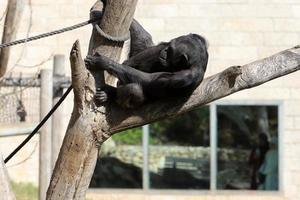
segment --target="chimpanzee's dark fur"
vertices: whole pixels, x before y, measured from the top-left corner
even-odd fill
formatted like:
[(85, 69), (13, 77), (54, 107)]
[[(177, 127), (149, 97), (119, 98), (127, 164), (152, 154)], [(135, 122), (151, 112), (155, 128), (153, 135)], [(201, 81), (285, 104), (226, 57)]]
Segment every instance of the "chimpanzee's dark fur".
[(119, 79), (119, 83), (117, 87), (106, 86), (104, 91), (96, 91), (96, 98), (104, 103), (106, 100), (115, 99), (121, 107), (132, 108), (140, 105), (149, 100), (157, 100), (170, 97), (179, 97), (183, 95), (189, 95), (201, 82), (205, 73), (208, 60), (207, 45), (206, 41), (202, 36), (195, 34), (190, 34), (178, 37), (168, 42), (161, 43), (155, 46), (153, 44), (151, 35), (134, 19), (130, 27), (131, 45), (130, 57), (122, 65), (102, 55), (88, 56), (85, 60), (87, 67), (91, 70), (105, 70)]

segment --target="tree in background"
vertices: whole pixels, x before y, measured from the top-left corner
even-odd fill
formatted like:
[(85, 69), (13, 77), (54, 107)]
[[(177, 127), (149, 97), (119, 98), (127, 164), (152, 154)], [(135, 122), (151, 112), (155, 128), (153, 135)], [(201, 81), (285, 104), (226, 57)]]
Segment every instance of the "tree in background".
[[(9, 0), (7, 4), (3, 31), (2, 38), (2, 44), (10, 42), (14, 40), (16, 36), (17, 31), (19, 27), (21, 20), (20, 21), (24, 8), (25, 0)], [(0, 78), (4, 76), (6, 72), (8, 66), (8, 62), (10, 54), (10, 48), (8, 47), (9, 48), (0, 49)]]

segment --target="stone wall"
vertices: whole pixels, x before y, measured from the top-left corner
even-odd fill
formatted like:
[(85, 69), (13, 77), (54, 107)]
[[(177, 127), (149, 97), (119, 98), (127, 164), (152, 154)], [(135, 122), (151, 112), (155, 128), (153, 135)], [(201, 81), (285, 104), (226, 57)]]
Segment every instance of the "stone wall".
[[(139, 0), (135, 16), (152, 34), (156, 42), (167, 40), (179, 35), (191, 32), (202, 34), (208, 39), (210, 57), (207, 76), (219, 72), (229, 66), (244, 64), (299, 44), (300, 38), (300, 0)], [(94, 191), (95, 199), (126, 199), (151, 199), (198, 199), (239, 200), (243, 199), (294, 200), (300, 199), (300, 160), (299, 156), (300, 152), (300, 74), (297, 72), (252, 89), (243, 91), (227, 97), (223, 101), (244, 103), (255, 102), (259, 104), (274, 101), (280, 102), (283, 107), (283, 112), (281, 116), (281, 127), (280, 147), (282, 151), (280, 155), (282, 192), (273, 194), (245, 192), (236, 193), (216, 192), (207, 192), (199, 196), (199, 192), (194, 195), (179, 194), (171, 192), (153, 193), (112, 192), (102, 192), (98, 197)], [(76, 0), (32, 0), (32, 14), (33, 20), (30, 35), (42, 33), (78, 23), (87, 19), (89, 10), (95, 0), (80, 1)], [(85, 55), (87, 51), (87, 47), (92, 28), (88, 26), (77, 30), (26, 44), (25, 52), (20, 62), (21, 65), (34, 65), (46, 60), (53, 54), (63, 54), (68, 56), (72, 43), (79, 38)], [(22, 164), (9, 168), (10, 175), (16, 181), (31, 181), (37, 184), (38, 162), (38, 151), (32, 151), (36, 141), (32, 141), (10, 163), (15, 164), (31, 155), (29, 159), (25, 160)], [(4, 155), (8, 154), (24, 137), (0, 139), (0, 145)], [(23, 15), (20, 29), (16, 38), (25, 38), (29, 23), (30, 10), (28, 4)], [(9, 68), (13, 67), (20, 56), (25, 45), (21, 45), (12, 48), (12, 56), (9, 62)], [(14, 72), (35, 73), (39, 68), (16, 67)], [(69, 97), (69, 101), (65, 103), (66, 107), (66, 125), (69, 118), (72, 106), (72, 97)], [(0, 4), (0, 17), (4, 11), (7, 0), (2, 0)], [(52, 67), (52, 59), (44, 63), (41, 67)], [(3, 19), (0, 23), (0, 30), (3, 26)], [(69, 72), (69, 65), (66, 59), (66, 65)]]
[[(177, 146), (172, 146), (164, 145), (166, 146), (155, 145), (157, 146), (149, 145), (149, 167), (150, 171), (157, 173), (159, 169), (164, 168), (165, 166), (165, 158), (168, 157), (186, 158), (205, 161), (209, 164), (210, 152), (210, 148), (206, 147), (199, 147)], [(137, 166), (142, 168), (143, 164), (143, 153), (142, 146), (128, 145), (119, 145), (104, 154), (101, 154), (101, 157), (108, 156), (116, 158), (123, 162)], [(222, 161), (242, 162), (248, 159), (250, 152), (246, 150), (221, 149), (220, 149), (218, 152), (218, 158)]]

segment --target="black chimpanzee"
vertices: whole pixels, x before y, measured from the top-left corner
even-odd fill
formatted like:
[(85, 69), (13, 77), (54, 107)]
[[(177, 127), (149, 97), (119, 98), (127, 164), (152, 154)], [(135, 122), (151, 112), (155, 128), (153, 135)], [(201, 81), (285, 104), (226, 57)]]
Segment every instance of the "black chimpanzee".
[(202, 82), (208, 60), (207, 44), (205, 39), (201, 36), (196, 34), (190, 34), (178, 37), (168, 42), (163, 42), (153, 47), (152, 37), (135, 19), (130, 27), (131, 43), (130, 58), (122, 64), (120, 64), (102, 55), (88, 56), (85, 60), (87, 68), (91, 70), (105, 70), (119, 79), (117, 88), (108, 85), (101, 91), (97, 91), (95, 97), (102, 102), (112, 99), (115, 99), (120, 106), (127, 108), (131, 108), (136, 107), (142, 104), (146, 101), (164, 99), (170, 97), (175, 97), (192, 94), (193, 90)]

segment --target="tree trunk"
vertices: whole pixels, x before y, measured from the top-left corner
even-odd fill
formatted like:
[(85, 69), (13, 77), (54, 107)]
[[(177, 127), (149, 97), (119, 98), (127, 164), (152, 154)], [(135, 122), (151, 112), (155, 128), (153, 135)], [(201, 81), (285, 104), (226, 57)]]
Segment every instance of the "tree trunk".
[[(10, 42), (14, 39), (16, 35), (17, 29), (19, 26), (20, 19), (22, 15), (24, 8), (24, 0), (9, 0), (7, 6), (7, 11), (5, 19), (3, 32), (2, 39), (2, 44), (9, 42)], [(9, 56), (10, 54), (10, 48), (8, 47), (9, 48), (0, 49), (0, 78), (4, 76), (7, 68)]]
[(15, 200), (15, 197), (11, 189), (11, 187), (9, 183), (9, 179), (7, 171), (5, 167), (5, 165), (3, 161), (3, 158), (0, 152), (0, 200)]
[[(72, 83), (74, 91), (74, 108), (58, 159), (56, 163), (55, 167), (47, 193), (47, 199), (59, 200), (78, 199), (84, 199), (94, 170), (98, 154), (98, 150), (96, 147), (96, 142), (102, 144), (109, 136), (107, 134), (108, 124), (106, 120), (104, 107), (97, 107), (94, 102), (93, 97), (96, 88), (94, 76), (86, 69), (82, 59), (79, 45), (79, 41), (76, 41), (71, 51), (70, 58), (72, 74)], [(137, 0), (107, 0), (106, 8), (101, 21), (100, 26), (104, 32), (113, 36), (119, 36), (128, 32), (133, 16)], [(119, 59), (122, 47), (122, 43), (108, 41), (102, 38), (93, 30), (90, 48), (90, 54), (99, 53), (106, 55), (115, 60)], [(101, 80), (98, 84), (104, 84)], [(97, 88), (102, 86), (97, 84)], [(95, 76), (98, 80), (99, 77)]]

